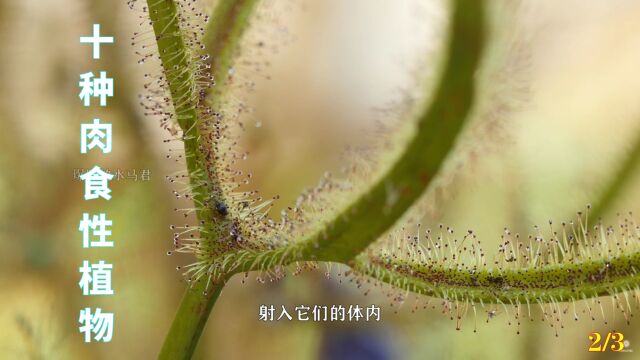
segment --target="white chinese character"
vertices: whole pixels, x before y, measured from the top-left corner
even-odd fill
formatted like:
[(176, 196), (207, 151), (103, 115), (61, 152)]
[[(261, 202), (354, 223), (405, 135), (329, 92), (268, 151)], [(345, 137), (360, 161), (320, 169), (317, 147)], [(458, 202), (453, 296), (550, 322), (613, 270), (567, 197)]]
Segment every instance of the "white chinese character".
[[(92, 124), (85, 123), (81, 124), (81, 153), (84, 154), (96, 146), (101, 149), (103, 153), (110, 153), (112, 149), (112, 124), (108, 123), (104, 124), (100, 124), (100, 119), (94, 119)], [(87, 143), (88, 138), (91, 142)]]
[(93, 315), (90, 308), (84, 308), (80, 313), (78, 322), (84, 325), (79, 327), (79, 331), (84, 334), (84, 341), (87, 343), (91, 342), (92, 337), (91, 335), (92, 331), (95, 334), (93, 338), (97, 341), (110, 342), (113, 335), (114, 313), (103, 313), (98, 307)]
[(327, 321), (328, 306), (322, 306), (314, 305), (314, 307), (312, 311), (313, 315), (313, 321)]
[(330, 309), (330, 321), (344, 321), (345, 319), (345, 310), (344, 306), (340, 305), (336, 306), (337, 305), (332, 305)]
[(262, 321), (273, 321), (274, 319), (274, 312), (275, 310), (274, 305), (266, 306), (268, 305), (261, 305), (259, 309), (259, 320)]
[(285, 316), (289, 319), (287, 320), (292, 320), (292, 318), (290, 314), (287, 311), (284, 305), (282, 305), (282, 311), (280, 315), (277, 319), (278, 321), (284, 317)]
[(78, 85), (81, 87), (81, 91), (79, 95), (80, 99), (82, 100), (85, 107), (90, 106), (90, 100), (93, 95), (93, 81), (91, 80), (95, 75), (91, 72), (83, 74), (80, 75), (81, 80)]
[[(105, 263), (104, 261), (99, 261), (99, 263), (89, 265), (89, 262), (85, 260), (82, 267), (79, 268), (79, 272), (83, 274), (78, 284), (83, 291), (83, 295), (113, 295), (114, 293), (112, 288), (111, 277), (113, 265)], [(91, 288), (89, 288), (89, 284), (91, 284)]]
[(107, 200), (111, 199), (111, 191), (108, 187), (108, 181), (112, 179), (113, 175), (105, 172), (98, 166), (94, 166), (91, 170), (80, 176), (81, 180), (85, 181), (85, 200), (98, 199), (96, 198), (102, 197)]
[(91, 97), (100, 98), (100, 106), (106, 106), (107, 104), (106, 97), (112, 97), (114, 92), (113, 87), (113, 78), (106, 78), (106, 72), (102, 71), (100, 73), (100, 78), (94, 78), (94, 74), (90, 72), (80, 75), (81, 81), (78, 83), (81, 89), (79, 97), (83, 102), (86, 107), (90, 106), (90, 101)]
[[(114, 245), (113, 241), (107, 241), (106, 238), (112, 235), (112, 231), (106, 229), (113, 224), (112, 220), (107, 220), (105, 212), (90, 217), (88, 213), (83, 213), (83, 217), (79, 225), (79, 229), (83, 234), (83, 248), (98, 247), (113, 247)], [(92, 240), (89, 233), (91, 229), (91, 236), (98, 237), (97, 241)]]
[(309, 319), (308, 312), (310, 309), (310, 307), (304, 305), (300, 305), (295, 308), (295, 309), (297, 312), (299, 321), (308, 321)]
[(93, 59), (100, 59), (100, 47), (101, 43), (110, 44), (114, 43), (114, 38), (110, 36), (106, 37), (100, 36), (100, 24), (93, 24), (93, 37), (85, 36), (80, 36), (80, 44), (93, 44)]
[(379, 321), (380, 319), (380, 307), (373, 305), (372, 305), (366, 308), (366, 321), (368, 321), (372, 318), (376, 320), (374, 321)]
[(362, 312), (362, 308), (358, 305), (352, 306), (354, 305), (350, 305), (348, 311), (349, 322), (354, 320), (357, 321), (364, 316)]

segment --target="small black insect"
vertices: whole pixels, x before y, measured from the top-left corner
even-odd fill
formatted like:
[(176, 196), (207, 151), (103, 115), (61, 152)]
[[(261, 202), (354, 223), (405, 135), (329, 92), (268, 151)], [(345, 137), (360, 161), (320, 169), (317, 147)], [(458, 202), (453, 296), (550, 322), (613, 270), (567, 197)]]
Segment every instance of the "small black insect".
[(228, 209), (226, 205), (222, 202), (217, 202), (215, 206), (216, 209), (219, 214), (224, 217), (225, 216), (228, 214)]

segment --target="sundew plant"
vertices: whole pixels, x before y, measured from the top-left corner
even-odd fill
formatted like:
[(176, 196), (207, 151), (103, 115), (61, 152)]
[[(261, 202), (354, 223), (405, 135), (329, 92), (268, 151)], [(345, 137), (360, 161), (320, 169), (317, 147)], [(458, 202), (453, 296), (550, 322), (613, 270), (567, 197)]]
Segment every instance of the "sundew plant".
[(476, 76), (489, 40), (489, 23), (485, 1), (457, 0), (450, 1), (448, 33), (435, 87), (429, 96), (402, 113), (402, 120), (361, 154), (354, 154), (341, 176), (326, 175), (278, 216), (269, 213), (275, 199), (263, 199), (257, 192), (243, 190), (252, 175), (239, 170), (238, 163), (247, 156), (237, 143), (241, 125), (227, 105), (227, 97), (234, 78), (234, 64), (245, 30), (249, 27), (259, 0), (219, 0), (213, 14), (206, 14), (195, 1), (177, 0), (130, 1), (130, 7), (139, 14), (142, 29), (131, 38), (142, 63), (158, 62), (160, 71), (146, 74), (141, 102), (147, 115), (158, 119), (170, 137), (165, 141), (184, 151), (168, 155), (184, 161), (184, 171), (167, 176), (176, 197), (189, 204), (178, 210), (194, 222), (186, 225), (170, 225), (174, 232), (172, 252), (192, 254), (193, 263), (180, 267), (188, 286), (159, 356), (164, 359), (191, 358), (217, 297), (231, 277), (257, 272), (260, 279), (278, 280), (289, 274), (336, 263), (350, 268), (343, 274), (364, 289), (381, 288), (401, 303), (408, 293), (435, 299), (458, 329), (466, 317), (482, 320), (501, 311), (519, 333), (521, 323), (533, 318), (532, 310), (538, 309), (557, 336), (567, 320), (609, 321), (603, 309), (607, 301), (626, 322), (639, 302), (640, 226), (633, 221), (633, 214), (621, 215), (616, 225), (601, 224), (599, 217), (611, 203), (632, 172), (638, 150), (634, 148), (603, 195), (578, 213), (574, 221), (545, 224), (526, 237), (504, 229), (498, 250), (484, 250), (481, 239), (472, 230), (456, 231), (443, 225), (429, 230), (413, 220), (419, 214), (418, 198), (432, 187), (460, 137), (478, 96)]

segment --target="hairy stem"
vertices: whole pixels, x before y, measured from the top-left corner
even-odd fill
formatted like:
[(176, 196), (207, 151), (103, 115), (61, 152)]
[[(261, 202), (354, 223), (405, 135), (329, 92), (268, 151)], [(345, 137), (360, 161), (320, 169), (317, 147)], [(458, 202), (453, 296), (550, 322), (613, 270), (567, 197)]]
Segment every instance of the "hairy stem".
[(459, 133), (472, 107), (474, 95), (474, 76), (480, 60), (485, 28), (484, 21), (483, 1), (473, 0), (458, 0), (453, 2), (449, 47), (446, 56), (447, 60), (435, 96), (420, 116), (415, 134), (399, 159), (385, 175), (375, 183), (373, 187), (336, 217), (325, 231), (312, 235), (302, 252), (302, 256), (308, 259), (343, 262), (347, 263), (375, 241), (396, 222), (427, 188), (438, 172), (445, 159), (450, 152)]
[(207, 28), (203, 42), (205, 44), (206, 52), (212, 56), (211, 65), (211, 71), (216, 83), (210, 98), (214, 103), (220, 102), (228, 83), (229, 77), (229, 73), (241, 39), (249, 23), (249, 19), (259, 0), (221, 0), (216, 7), (213, 14), (211, 22)]
[[(180, 28), (177, 4), (172, 0), (147, 0), (150, 15), (163, 68), (169, 88), (177, 122), (183, 131), (183, 139), (188, 172), (190, 177), (192, 197), (197, 209), (197, 220), (211, 227), (213, 220), (219, 216), (213, 209), (215, 198), (222, 194), (211, 194), (211, 183), (219, 181), (206, 168), (199, 142), (200, 138), (198, 103), (204, 99), (195, 92), (195, 76), (190, 70), (191, 51), (186, 45)], [(197, 283), (187, 289), (160, 353), (161, 359), (187, 359), (191, 357), (214, 304), (224, 284), (219, 282), (212, 285), (205, 283)], [(218, 68), (214, 73), (219, 75), (217, 95), (221, 95), (225, 84), (224, 70), (231, 61), (256, 0), (221, 0), (215, 12), (213, 24), (207, 32), (207, 44), (211, 47), (210, 54)]]
[[(204, 164), (198, 142), (200, 135), (197, 106), (199, 99), (198, 94), (194, 93), (196, 79), (193, 73), (188, 70), (192, 67), (190, 50), (185, 43), (180, 27), (177, 6), (173, 0), (148, 0), (149, 14), (152, 24), (162, 64), (170, 92), (176, 120), (183, 132), (182, 136), (184, 145), (185, 157), (190, 178), (192, 196), (195, 204), (206, 204), (208, 195), (207, 183), (208, 179), (207, 171), (203, 169)], [(208, 207), (196, 205), (198, 219), (202, 220), (210, 218), (213, 213)]]
[(480, 60), (485, 28), (485, 17), (482, 0), (454, 0), (452, 4), (451, 30), (445, 64), (440, 81), (432, 100), (420, 114), (415, 132), (397, 161), (372, 187), (325, 226), (288, 248), (253, 254), (247, 251), (240, 252), (229, 268), (234, 271), (260, 270), (265, 261), (282, 265), (297, 261), (325, 261), (348, 263), (391, 227), (419, 197), (425, 191), (440, 169), (444, 161), (452, 149), (472, 106), (475, 93), (474, 76)]
[(381, 281), (409, 291), (429, 296), (481, 303), (494, 303), (515, 304), (560, 302), (602, 296), (637, 288), (640, 284), (640, 274), (636, 273), (640, 266), (640, 253), (636, 252), (631, 254), (623, 254), (605, 259), (593, 260), (528, 268), (494, 270), (478, 269), (447, 268), (442, 266), (433, 266), (375, 258), (369, 261), (358, 261), (352, 269)]

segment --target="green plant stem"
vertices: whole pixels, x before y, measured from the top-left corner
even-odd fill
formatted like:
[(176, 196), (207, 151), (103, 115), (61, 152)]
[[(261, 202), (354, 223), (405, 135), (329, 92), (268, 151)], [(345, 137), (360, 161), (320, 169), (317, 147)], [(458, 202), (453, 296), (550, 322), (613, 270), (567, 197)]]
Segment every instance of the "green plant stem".
[(220, 294), (224, 286), (224, 282), (209, 285), (208, 290), (203, 288), (207, 285), (203, 282), (199, 282), (192, 287), (188, 287), (181, 302), (174, 320), (159, 355), (159, 359), (190, 359), (195, 349), (213, 306)]
[(419, 117), (416, 132), (397, 161), (372, 187), (325, 226), (293, 245), (297, 249), (278, 249), (260, 254), (251, 254), (245, 251), (240, 255), (244, 260), (236, 261), (237, 271), (255, 270), (253, 264), (260, 264), (261, 259), (272, 260), (277, 258), (279, 264), (308, 260), (341, 262), (347, 264), (393, 225), (427, 188), (438, 172), (445, 159), (452, 149), (472, 106), (475, 93), (474, 76), (480, 60), (485, 28), (485, 15), (483, 9), (483, 0), (457, 0), (452, 2), (453, 6), (446, 62), (432, 101), (427, 104)]
[(229, 82), (229, 70), (231, 69), (233, 61), (239, 48), (239, 44), (245, 31), (248, 26), (250, 17), (255, 10), (258, 0), (220, 0), (214, 11), (212, 18), (209, 25), (206, 30), (203, 42), (205, 45), (205, 51), (212, 56), (211, 63), (211, 72), (217, 84), (212, 89), (210, 100), (215, 104), (220, 103)]
[[(198, 96), (192, 92), (196, 87), (194, 74), (184, 70), (190, 68), (190, 52), (182, 35), (178, 19), (178, 11), (176, 3), (171, 0), (160, 1), (154, 0), (148, 0), (149, 15), (151, 20), (161, 61), (169, 88), (177, 122), (182, 130), (185, 155), (187, 170), (190, 176), (192, 198), (196, 204), (205, 204), (208, 196), (207, 183), (207, 172), (203, 170), (203, 163), (198, 143), (200, 135), (197, 106)], [(197, 206), (197, 213), (198, 219), (209, 219), (213, 212), (206, 207)]]
[[(431, 105), (427, 107), (419, 120), (416, 132), (400, 159), (376, 185), (342, 214), (338, 214), (330, 227), (329, 234), (321, 233), (315, 234), (300, 251), (301, 257), (309, 259), (348, 262), (374, 241), (396, 221), (426, 188), (436, 174), (453, 145), (471, 108), (474, 94), (473, 78), (480, 58), (484, 28), (484, 16), (481, 1), (469, 0), (455, 0), (454, 5), (446, 66)], [(175, 62), (186, 57), (163, 53), (163, 48), (183, 49), (184, 45), (175, 16), (175, 5), (171, 2), (154, 2), (148, 1), (159, 48), (181, 127), (193, 132), (185, 140), (185, 150), (193, 149), (192, 165), (187, 164), (194, 188), (201, 185), (204, 172), (198, 160), (197, 135), (197, 112), (194, 105), (186, 101), (187, 107), (183, 109), (188, 94), (180, 94), (180, 89), (191, 88), (180, 85), (185, 81), (191, 81), (184, 72), (170, 70), (189, 66)], [(199, 290), (202, 285), (196, 284), (193, 289), (187, 291), (168, 335), (161, 356), (187, 350), (186, 357), (190, 357), (216, 296), (205, 299)], [(217, 36), (215, 30), (208, 32), (206, 41), (216, 44), (231, 44), (238, 41), (242, 29)], [(224, 2), (220, 5), (246, 18), (246, 13)], [(213, 92), (222, 97), (224, 85)], [(194, 338), (177, 334), (178, 330), (184, 331)], [(224, 54), (232, 57), (232, 50), (225, 50)], [(199, 219), (207, 219), (203, 213), (198, 212)], [(214, 73), (226, 70), (223, 64)], [(204, 187), (198, 196), (203, 196), (207, 193)], [(225, 81), (223, 72), (217, 81)], [(247, 0), (246, 5), (252, 7), (253, 3)], [(215, 17), (221, 17), (217, 9)], [(202, 311), (193, 311), (194, 307)], [(163, 31), (170, 35), (165, 37)], [(194, 194), (194, 200), (199, 200)]]
[(640, 284), (640, 276), (636, 271), (640, 266), (640, 252), (635, 252), (598, 260), (587, 260), (574, 263), (565, 263), (540, 267), (496, 270), (492, 271), (487, 269), (473, 270), (454, 267), (448, 268), (437, 265), (423, 265), (400, 261), (389, 261), (378, 258), (368, 261), (359, 261), (353, 266), (354, 270), (395, 286), (416, 293), (436, 297), (470, 301), (476, 303), (494, 303), (515, 304), (560, 302), (602, 296), (637, 288)]
[[(203, 55), (209, 55), (210, 72), (215, 83), (208, 91), (205, 97), (208, 106), (218, 112), (223, 108), (223, 103), (231, 81), (230, 69), (239, 50), (242, 37), (249, 25), (251, 16), (260, 0), (219, 0), (217, 3), (207, 27), (202, 42), (204, 46)], [(220, 156), (213, 154), (210, 159), (210, 164), (201, 166), (201, 170), (208, 175), (208, 183), (212, 189), (222, 189), (221, 182), (217, 177), (218, 170), (226, 165), (220, 162)], [(221, 202), (227, 204), (224, 193), (214, 193), (209, 190), (209, 196), (214, 200), (210, 203)], [(224, 221), (224, 218), (217, 217), (217, 221)], [(218, 215), (214, 210), (210, 215)], [(210, 171), (205, 171), (208, 165)], [(208, 239), (212, 242), (216, 239)]]
[[(453, 0), (451, 27), (445, 66), (431, 103), (421, 113), (414, 133), (398, 160), (368, 191), (335, 217), (328, 225), (291, 246), (263, 252), (242, 250), (219, 259), (225, 271), (216, 283), (205, 289), (207, 282), (196, 282), (185, 294), (160, 354), (161, 359), (187, 359), (191, 357), (212, 308), (226, 280), (239, 271), (264, 270), (296, 261), (313, 260), (338, 262), (350, 265), (355, 270), (401, 288), (432, 296), (483, 302), (523, 303), (532, 299), (543, 302), (576, 300), (579, 296), (592, 297), (638, 288), (640, 277), (635, 272), (640, 266), (640, 253), (534, 268), (468, 271), (458, 267), (451, 268), (374, 259), (370, 262), (356, 261), (357, 256), (391, 227), (429, 186), (453, 148), (466, 119), (471, 111), (475, 95), (474, 76), (481, 58), (485, 26), (484, 2), (479, 0)], [(206, 185), (214, 181), (206, 170), (199, 148), (198, 95), (184, 92), (196, 88), (193, 74), (189, 74), (188, 52), (180, 31), (175, 3), (171, 0), (148, 0), (149, 9), (178, 122), (183, 130), (187, 165), (200, 221), (211, 223), (216, 211), (203, 206), (212, 195)], [(213, 106), (220, 105), (229, 81), (229, 70), (243, 32), (256, 0), (221, 0), (204, 39), (212, 51), (212, 71), (218, 83), (210, 95)], [(629, 171), (626, 163), (621, 172), (626, 179)]]
[(459, 0), (453, 2), (449, 45), (446, 57), (446, 65), (432, 101), (425, 109), (419, 119), (415, 135), (399, 159), (393, 166), (373, 187), (335, 218), (329, 226), (327, 231), (313, 235), (302, 252), (303, 258), (347, 263), (360, 253), (393, 225), (427, 188), (438, 172), (445, 159), (452, 149), (472, 106), (474, 97), (474, 76), (480, 60), (485, 31), (483, 1), (473, 0)]
[[(213, 219), (219, 217), (213, 209), (212, 198), (221, 194), (210, 194), (211, 183), (219, 181), (207, 171), (204, 159), (199, 147), (200, 133), (198, 111), (199, 95), (193, 92), (196, 88), (194, 74), (185, 70), (190, 68), (190, 51), (187, 47), (180, 28), (177, 5), (173, 0), (148, 0), (147, 3), (161, 61), (169, 88), (177, 122), (183, 131), (183, 139), (192, 196), (197, 209), (196, 213), (198, 220), (210, 227)], [(225, 283), (211, 284), (209, 289), (205, 289), (206, 283), (198, 282), (187, 289), (159, 355), (160, 359), (189, 359), (192, 355), (213, 306)], [(242, 33), (246, 28), (250, 14), (258, 0), (221, 0), (216, 9), (205, 40), (216, 68), (213, 73), (219, 77), (214, 94), (220, 97), (227, 82), (224, 74), (230, 63), (237, 47)], [(213, 100), (214, 105), (219, 104), (218, 100)]]

